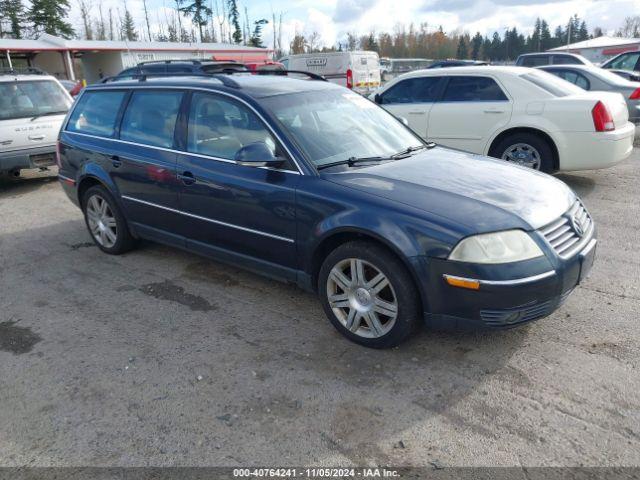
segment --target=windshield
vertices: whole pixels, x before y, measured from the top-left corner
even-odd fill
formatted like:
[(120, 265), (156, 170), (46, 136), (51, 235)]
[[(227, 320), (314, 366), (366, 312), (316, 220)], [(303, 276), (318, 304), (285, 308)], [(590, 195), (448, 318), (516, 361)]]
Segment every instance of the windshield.
[(313, 162), (317, 166), (350, 159), (376, 156), (387, 157), (412, 147), (422, 146), (423, 142), (390, 114), (372, 102), (361, 96), (345, 89), (334, 89), (275, 96), (263, 99), (261, 103), (275, 116)]
[(33, 81), (13, 81), (0, 83), (0, 120), (31, 117), (56, 113), (65, 114), (72, 103), (63, 88), (56, 81), (46, 80)]
[(575, 94), (584, 93), (584, 90), (577, 86), (552, 74), (542, 71), (536, 71), (523, 74), (520, 77), (524, 79), (544, 90), (556, 97), (563, 97)]

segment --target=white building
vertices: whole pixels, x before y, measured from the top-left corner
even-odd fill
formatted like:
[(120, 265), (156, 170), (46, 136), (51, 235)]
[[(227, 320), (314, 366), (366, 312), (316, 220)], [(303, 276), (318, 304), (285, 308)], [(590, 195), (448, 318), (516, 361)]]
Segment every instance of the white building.
[(564, 51), (581, 55), (595, 63), (601, 63), (614, 56), (629, 51), (635, 51), (640, 50), (640, 38), (626, 38), (602, 36), (596, 38), (551, 49), (551, 51)]
[(142, 61), (176, 59), (236, 60), (242, 62), (261, 62), (272, 59), (273, 50), (221, 43), (190, 43), (72, 40), (68, 40), (43, 33), (37, 40), (0, 39), (0, 66), (9, 67), (30, 66), (39, 68), (61, 79), (86, 79), (88, 83), (96, 82), (103, 76), (115, 75), (125, 68), (131, 67)]

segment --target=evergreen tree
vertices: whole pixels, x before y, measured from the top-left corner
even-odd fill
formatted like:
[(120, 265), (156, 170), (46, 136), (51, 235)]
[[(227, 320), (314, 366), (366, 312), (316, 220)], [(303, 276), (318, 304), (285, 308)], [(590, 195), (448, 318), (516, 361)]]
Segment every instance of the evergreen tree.
[(121, 37), (129, 41), (138, 41), (138, 34), (135, 28), (135, 23), (133, 17), (130, 12), (125, 5), (125, 12), (124, 17), (122, 21), (121, 32)]
[(0, 39), (6, 33), (10, 33), (12, 37), (18, 39), (23, 38), (23, 34), (24, 26), (23, 26), (25, 11), (21, 0), (0, 0)]
[[(198, 28), (201, 42), (204, 37), (203, 29), (208, 23), (208, 17), (212, 14), (212, 10), (205, 4), (206, 0), (192, 0), (192, 2), (183, 7), (180, 8), (179, 11), (191, 17), (194, 23)], [(179, 2), (182, 3), (182, 0)]]
[(551, 35), (548, 24), (544, 19), (541, 23), (540, 40), (540, 51), (545, 51), (551, 48)]
[(584, 20), (580, 23), (577, 36), (577, 41), (582, 41), (587, 40), (589, 39), (589, 35), (586, 23)]
[(227, 0), (228, 14), (228, 18), (230, 23), (233, 28), (232, 38), (234, 43), (239, 44), (242, 42), (242, 31), (240, 26), (239, 17), (239, 13), (237, 4), (237, 0)]
[(456, 58), (459, 59), (466, 59), (468, 55), (468, 51), (466, 43), (463, 36), (460, 36), (456, 52)]
[(373, 33), (372, 31), (367, 37), (366, 42), (364, 46), (364, 49), (368, 51), (373, 51), (378, 52), (379, 50), (379, 46), (377, 42)]
[(532, 52), (538, 52), (542, 50), (541, 42), (542, 26), (542, 22), (540, 18), (536, 18), (534, 29), (529, 41), (529, 50)]
[(483, 42), (483, 38), (479, 31), (477, 32), (475, 36), (473, 38), (471, 44), (472, 49), (471, 52), (471, 58), (475, 60), (479, 59), (481, 55), (481, 50)]
[(254, 27), (253, 31), (249, 40), (249, 45), (255, 47), (264, 48), (264, 43), (263, 45), (261, 34), (262, 36), (262, 26), (269, 23), (266, 19), (261, 19), (254, 22)]
[(35, 33), (38, 34), (43, 32), (52, 35), (66, 38), (70, 38), (74, 35), (74, 31), (72, 27), (66, 20), (70, 6), (68, 0), (32, 0), (26, 19), (31, 22)]

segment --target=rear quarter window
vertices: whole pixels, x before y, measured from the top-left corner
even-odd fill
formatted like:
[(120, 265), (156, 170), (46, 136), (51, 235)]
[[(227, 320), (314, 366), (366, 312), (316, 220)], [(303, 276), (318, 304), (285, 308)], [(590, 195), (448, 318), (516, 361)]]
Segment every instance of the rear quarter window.
[(442, 101), (449, 102), (508, 101), (507, 97), (495, 80), (489, 77), (471, 76), (451, 76), (443, 96)]
[(533, 67), (547, 65), (550, 63), (550, 56), (530, 56), (528, 57), (524, 57), (521, 62), (520, 65), (527, 67)]
[(127, 92), (123, 90), (116, 91), (93, 91), (85, 92), (79, 100), (71, 115), (66, 130), (71, 132), (75, 132), (107, 137), (113, 137), (115, 132), (116, 123), (121, 104)]

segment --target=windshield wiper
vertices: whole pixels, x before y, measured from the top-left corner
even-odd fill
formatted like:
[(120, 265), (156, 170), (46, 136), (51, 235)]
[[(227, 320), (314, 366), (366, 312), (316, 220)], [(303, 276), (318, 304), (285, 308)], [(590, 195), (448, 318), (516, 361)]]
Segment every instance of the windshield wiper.
[(429, 149), (435, 147), (435, 143), (429, 143), (416, 146), (412, 146), (395, 154), (391, 155), (391, 159), (396, 159), (405, 158), (414, 152), (425, 149)]
[(56, 115), (65, 114), (68, 112), (66, 111), (48, 111), (50, 112), (41, 113), (31, 118), (30, 121), (32, 121), (43, 116)]
[(364, 162), (374, 162), (388, 160), (393, 160), (392, 156), (381, 156), (359, 157), (354, 156), (347, 159), (329, 163), (317, 166), (317, 169), (322, 169), (331, 167), (339, 165), (344, 165), (353, 166), (359, 163)]

